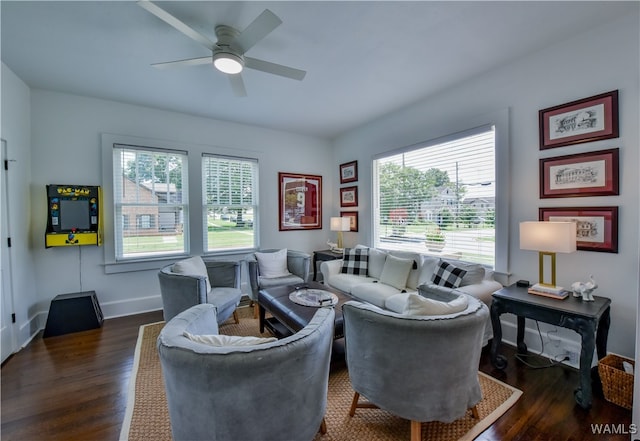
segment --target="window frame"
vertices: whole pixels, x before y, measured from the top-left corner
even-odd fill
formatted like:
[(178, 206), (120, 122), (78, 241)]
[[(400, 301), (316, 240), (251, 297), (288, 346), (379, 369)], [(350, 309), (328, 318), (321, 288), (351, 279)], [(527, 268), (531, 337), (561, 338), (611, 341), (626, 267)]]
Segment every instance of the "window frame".
[[(201, 187), (202, 185), (202, 229), (203, 241), (202, 239), (203, 254), (208, 255), (223, 255), (233, 253), (247, 253), (259, 248), (259, 193), (258, 189), (259, 177), (259, 160), (254, 157), (245, 157), (206, 152), (201, 155), (201, 161), (200, 165), (202, 172)], [(253, 211), (253, 244), (248, 247), (208, 249), (208, 210), (210, 205), (219, 205), (217, 204), (208, 204), (206, 198), (207, 198), (206, 187), (207, 186), (205, 168), (207, 158), (216, 159), (224, 159), (243, 162), (251, 164), (253, 185), (252, 190), (252, 200), (253, 204), (250, 205)], [(229, 204), (218, 204), (222, 206), (237, 205)], [(239, 204), (236, 206), (241, 206), (244, 204)]]

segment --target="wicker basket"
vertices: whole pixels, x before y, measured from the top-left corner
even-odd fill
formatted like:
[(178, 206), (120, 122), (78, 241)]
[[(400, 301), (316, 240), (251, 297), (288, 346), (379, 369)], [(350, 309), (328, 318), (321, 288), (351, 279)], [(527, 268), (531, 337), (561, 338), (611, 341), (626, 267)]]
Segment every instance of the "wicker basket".
[(625, 372), (623, 366), (623, 361), (627, 361), (634, 366), (634, 361), (619, 356), (615, 354), (608, 354), (599, 361), (598, 370), (601, 380), (604, 396), (606, 400), (620, 406), (630, 410), (632, 409), (634, 376)]

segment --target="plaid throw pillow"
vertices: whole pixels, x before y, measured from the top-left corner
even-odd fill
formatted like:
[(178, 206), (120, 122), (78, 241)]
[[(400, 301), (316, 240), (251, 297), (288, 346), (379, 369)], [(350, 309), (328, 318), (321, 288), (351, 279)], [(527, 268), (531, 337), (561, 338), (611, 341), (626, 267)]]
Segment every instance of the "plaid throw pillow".
[(461, 284), (463, 278), (467, 271), (442, 260), (440, 260), (432, 276), (431, 280), (434, 284), (450, 288), (458, 288)]
[(345, 248), (344, 252), (342, 270), (341, 268), (341, 273), (358, 275), (362, 276), (366, 276), (368, 271), (368, 248)]

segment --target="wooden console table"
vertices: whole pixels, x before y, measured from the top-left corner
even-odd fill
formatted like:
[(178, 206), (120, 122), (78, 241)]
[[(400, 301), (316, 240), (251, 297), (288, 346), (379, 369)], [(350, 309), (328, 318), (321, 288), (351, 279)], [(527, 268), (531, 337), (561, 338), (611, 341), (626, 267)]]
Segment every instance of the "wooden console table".
[(529, 294), (526, 287), (519, 287), (514, 284), (495, 292), (490, 310), (493, 330), (493, 339), (491, 349), (491, 362), (497, 369), (504, 369), (507, 364), (506, 358), (497, 353), (502, 339), (502, 332), (499, 316), (504, 313), (511, 313), (517, 315), (517, 352), (522, 355), (528, 351), (524, 340), (524, 333), (525, 317), (573, 330), (581, 336), (580, 371), (580, 386), (574, 393), (576, 402), (583, 408), (588, 409), (592, 403), (591, 366), (595, 348), (599, 360), (605, 356), (610, 322), (610, 298), (594, 296), (594, 302), (585, 302), (580, 298), (575, 298), (571, 295), (564, 300), (560, 300)]

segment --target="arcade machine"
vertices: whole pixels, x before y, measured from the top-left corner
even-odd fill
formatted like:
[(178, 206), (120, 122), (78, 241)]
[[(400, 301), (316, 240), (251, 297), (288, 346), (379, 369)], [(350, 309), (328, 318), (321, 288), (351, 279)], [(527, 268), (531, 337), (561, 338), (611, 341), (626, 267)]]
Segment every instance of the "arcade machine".
[[(45, 248), (58, 247), (92, 245), (101, 246), (103, 234), (102, 207), (102, 194), (100, 186), (47, 185), (48, 220), (45, 236)], [(52, 300), (43, 337), (49, 337), (74, 332), (97, 328), (103, 324), (103, 315), (95, 291), (85, 291), (74, 293), (58, 295)]]

